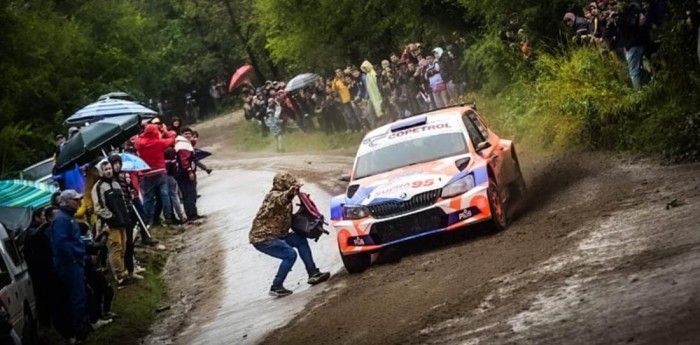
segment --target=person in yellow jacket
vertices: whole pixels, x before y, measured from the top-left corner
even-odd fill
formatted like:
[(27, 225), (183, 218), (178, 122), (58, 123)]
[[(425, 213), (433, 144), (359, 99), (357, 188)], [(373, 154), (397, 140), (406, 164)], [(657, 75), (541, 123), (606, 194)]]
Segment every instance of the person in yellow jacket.
[[(85, 193), (82, 199), (81, 206), (76, 212), (74, 217), (77, 222), (87, 225), (89, 229), (93, 229), (96, 222), (97, 218), (94, 212), (94, 205), (91, 193)], [(96, 167), (91, 167), (86, 170), (85, 186), (84, 190), (91, 191), (99, 178), (99, 175)]]

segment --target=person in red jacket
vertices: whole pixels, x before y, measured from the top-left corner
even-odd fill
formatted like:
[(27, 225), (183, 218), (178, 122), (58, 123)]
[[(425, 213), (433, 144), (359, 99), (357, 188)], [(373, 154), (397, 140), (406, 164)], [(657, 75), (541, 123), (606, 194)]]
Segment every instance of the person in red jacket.
[(147, 222), (153, 221), (153, 216), (156, 193), (160, 196), (163, 206), (164, 213), (166, 218), (166, 224), (175, 224), (172, 206), (170, 202), (165, 163), (164, 152), (166, 148), (175, 144), (176, 133), (164, 130), (162, 134), (157, 124), (147, 124), (144, 131), (136, 140), (135, 145), (140, 157), (152, 168), (142, 173), (140, 184), (144, 199), (144, 209)]
[(194, 149), (191, 143), (193, 134), (193, 130), (189, 128), (183, 128), (181, 131), (182, 135), (177, 137), (175, 146), (175, 150), (177, 155), (177, 163), (178, 167), (176, 175), (177, 182), (183, 197), (182, 199), (187, 219), (191, 221), (199, 219), (204, 217), (199, 215), (196, 206), (197, 195), (196, 186), (196, 168), (194, 154)]

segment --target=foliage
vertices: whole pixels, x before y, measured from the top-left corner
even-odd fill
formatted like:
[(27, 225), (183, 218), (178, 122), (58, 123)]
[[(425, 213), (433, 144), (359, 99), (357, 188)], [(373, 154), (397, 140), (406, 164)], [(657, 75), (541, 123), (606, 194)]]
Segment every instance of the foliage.
[[(358, 132), (348, 133), (339, 133), (327, 134), (320, 132), (306, 133), (293, 129), (282, 136), (283, 147), (286, 152), (333, 151), (340, 150), (355, 150), (365, 134)], [(244, 151), (261, 152), (275, 152), (276, 148), (276, 143), (274, 137), (270, 136), (262, 137), (261, 134), (260, 124), (253, 122), (247, 122), (236, 127), (236, 148)]]

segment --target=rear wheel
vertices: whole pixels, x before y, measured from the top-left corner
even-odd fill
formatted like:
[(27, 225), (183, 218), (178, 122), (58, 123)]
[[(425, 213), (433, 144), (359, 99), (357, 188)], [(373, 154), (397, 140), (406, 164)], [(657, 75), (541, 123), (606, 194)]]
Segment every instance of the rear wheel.
[(371, 257), (369, 253), (360, 253), (356, 254), (345, 255), (341, 254), (342, 261), (347, 271), (351, 274), (360, 273), (364, 271), (370, 267), (371, 261)]
[(498, 187), (493, 179), (489, 179), (489, 186), (487, 191), (488, 199), (492, 217), (491, 222), (492, 227), (495, 232), (503, 231), (507, 226), (508, 221), (507, 217), (507, 213), (501, 197), (500, 191)]

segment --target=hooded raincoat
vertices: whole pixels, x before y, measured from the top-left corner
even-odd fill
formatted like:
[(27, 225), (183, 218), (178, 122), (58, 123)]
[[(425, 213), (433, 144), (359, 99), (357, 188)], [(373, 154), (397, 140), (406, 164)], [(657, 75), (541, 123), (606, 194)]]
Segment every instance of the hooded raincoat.
[(378, 119), (383, 116), (382, 107), (382, 97), (379, 89), (377, 76), (374, 70), (372, 65), (369, 61), (365, 60), (361, 65), (361, 69), (366, 75), (366, 88), (369, 95), (370, 101)]

